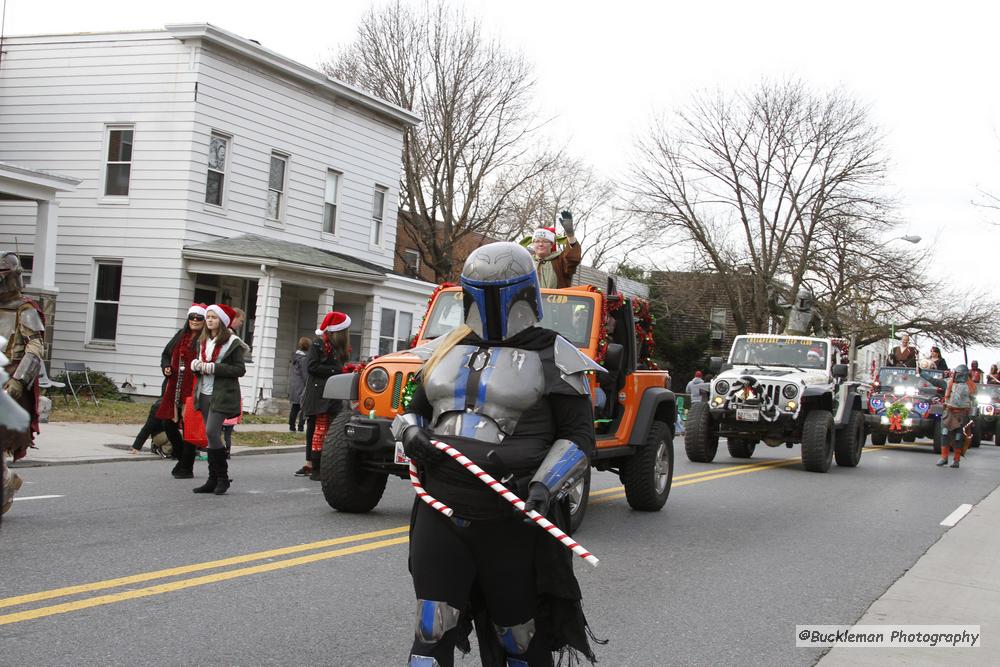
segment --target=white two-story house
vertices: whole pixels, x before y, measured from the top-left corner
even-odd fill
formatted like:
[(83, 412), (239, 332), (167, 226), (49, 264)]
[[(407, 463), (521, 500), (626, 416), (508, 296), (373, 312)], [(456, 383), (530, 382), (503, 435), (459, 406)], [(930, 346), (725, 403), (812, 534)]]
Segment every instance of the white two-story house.
[[(224, 303), (245, 309), (248, 319), (240, 333), (252, 347), (252, 362), (243, 381), (244, 408), (249, 411), (286, 396), (288, 364), (299, 336), (312, 336), (319, 318), (332, 308), (352, 316), (351, 341), (354, 357), (366, 357), (403, 347), (418, 324), (433, 285), (392, 273), (403, 131), (420, 120), (411, 113), (210, 24), (190, 24), (149, 31), (28, 36), (5, 38), (0, 66), (0, 163), (80, 183), (59, 194), (57, 229), (39, 229), (39, 215), (31, 201), (0, 201), (0, 248), (18, 249), (36, 277), (51, 276), (52, 285), (33, 282), (56, 297), (50, 362), (55, 373), (64, 361), (83, 361), (137, 394), (157, 396), (161, 387), (160, 353), (194, 301)], [(36, 252), (36, 243), (47, 243), (55, 252)]]

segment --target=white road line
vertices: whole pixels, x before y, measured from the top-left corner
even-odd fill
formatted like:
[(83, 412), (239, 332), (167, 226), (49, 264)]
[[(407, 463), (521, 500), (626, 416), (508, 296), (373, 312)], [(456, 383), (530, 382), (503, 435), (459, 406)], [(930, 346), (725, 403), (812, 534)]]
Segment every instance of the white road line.
[(951, 527), (956, 525), (961, 519), (971, 511), (973, 505), (969, 504), (962, 504), (939, 524), (942, 526)]
[(41, 495), (39, 496), (28, 496), (16, 497), (12, 500), (17, 501), (43, 499), (60, 498), (65, 496), (61, 495)]

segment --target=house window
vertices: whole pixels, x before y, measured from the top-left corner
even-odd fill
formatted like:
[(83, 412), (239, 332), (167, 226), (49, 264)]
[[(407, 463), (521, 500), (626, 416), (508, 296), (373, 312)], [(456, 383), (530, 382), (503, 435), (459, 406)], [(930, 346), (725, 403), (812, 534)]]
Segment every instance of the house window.
[(373, 201), (371, 241), (372, 245), (381, 245), (382, 243), (384, 213), (387, 188), (380, 186), (375, 186)]
[(213, 132), (210, 137), (208, 156), (208, 167), (206, 185), (205, 203), (222, 207), (224, 199), (226, 167), (229, 142), (229, 137)]
[(341, 174), (332, 170), (328, 170), (326, 177), (323, 231), (332, 234), (336, 233), (336, 226), (337, 206), (339, 190), (339, 182)]
[(408, 248), (403, 251), (404, 271), (405, 275), (415, 278), (419, 276), (420, 268), (420, 255), (418, 251), (412, 248)]
[(267, 219), (275, 221), (280, 221), (283, 210), (287, 165), (288, 157), (277, 153), (271, 153), (267, 200)]
[(122, 273), (122, 265), (120, 261), (98, 261), (96, 267), (96, 275), (91, 336), (91, 340), (114, 341), (116, 337), (117, 324)]
[(22, 268), (22, 278), (25, 285), (29, 285), (33, 271), (33, 254), (18, 253), (18, 257)]
[(722, 341), (724, 337), (725, 324), (727, 312), (725, 308), (712, 308), (710, 315), (711, 326), (710, 329), (710, 336), (712, 341)]
[(385, 354), (395, 351), (407, 349), (409, 345), (413, 321), (413, 317), (411, 313), (404, 312), (383, 308), (381, 312), (381, 318), (379, 344), (379, 355)]
[(125, 197), (129, 196), (129, 191), (133, 144), (133, 130), (132, 126), (122, 127), (109, 126), (107, 138), (107, 153), (104, 192), (105, 196)]

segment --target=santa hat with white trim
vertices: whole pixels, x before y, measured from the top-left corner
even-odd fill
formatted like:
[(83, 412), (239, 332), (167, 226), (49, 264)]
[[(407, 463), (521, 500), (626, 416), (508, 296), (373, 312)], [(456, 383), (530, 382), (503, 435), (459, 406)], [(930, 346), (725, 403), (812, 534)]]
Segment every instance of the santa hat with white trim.
[(199, 315), (204, 317), (207, 311), (207, 305), (203, 303), (193, 303), (187, 312), (187, 315)]
[(206, 312), (212, 312), (217, 316), (225, 327), (229, 327), (236, 314), (232, 308), (223, 304), (213, 304), (206, 307)]
[(556, 232), (554, 227), (543, 227), (535, 230), (532, 237), (532, 241), (545, 240), (553, 244), (556, 244)]
[(349, 328), (351, 324), (351, 318), (344, 313), (336, 311), (330, 311), (324, 317), (320, 326), (315, 332), (317, 336), (323, 335), (324, 332), (334, 332), (344, 330)]

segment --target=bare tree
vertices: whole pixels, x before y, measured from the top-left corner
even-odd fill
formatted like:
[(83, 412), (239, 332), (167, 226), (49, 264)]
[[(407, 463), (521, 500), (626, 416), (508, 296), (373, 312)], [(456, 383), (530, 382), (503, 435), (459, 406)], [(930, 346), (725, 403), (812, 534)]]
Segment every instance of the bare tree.
[(451, 276), (455, 264), (454, 247), (469, 234), (491, 234), (510, 195), (555, 160), (554, 156), (541, 154), (535, 145), (538, 125), (531, 107), (534, 84), (532, 68), (521, 56), (506, 51), (497, 40), (486, 37), (479, 22), (443, 2), (415, 7), (398, 1), (385, 7), (371, 10), (362, 18), (355, 41), (324, 67), (326, 73), (363, 88), (395, 104), (418, 113), (424, 121), (404, 134), (401, 197), (421, 257), (441, 281)]
[(849, 220), (835, 219), (824, 228), (809, 262), (807, 278), (816, 295), (823, 320), (832, 334), (845, 337), (855, 336), (859, 347), (889, 337), (892, 329), (925, 334), (942, 345), (953, 347), (976, 344), (989, 346), (1000, 343), (1000, 307), (992, 300), (978, 299), (974, 302), (945, 285), (932, 272), (933, 250), (919, 249), (878, 238), (870, 227), (852, 224)]
[(865, 108), (841, 92), (815, 94), (797, 82), (762, 85), (750, 92), (728, 96), (719, 93), (703, 95), (673, 116), (670, 124), (661, 120), (639, 145), (640, 158), (632, 170), (633, 210), (659, 233), (683, 243), (693, 251), (695, 267), (718, 274), (739, 331), (766, 331), (769, 326), (768, 289), (776, 283), (789, 285), (793, 294), (806, 278), (818, 238), (829, 221), (840, 218), (883, 231), (891, 227), (891, 202), (880, 194), (886, 164), (879, 136)]
[(571, 210), (586, 262), (595, 268), (612, 271), (627, 260), (634, 262), (634, 254), (651, 243), (647, 229), (630, 210), (627, 203), (621, 200), (616, 184), (598, 173), (582, 160), (564, 157), (538, 173), (514, 191), (508, 199), (500, 217), (497, 233), (500, 237), (517, 240), (540, 226), (552, 226), (561, 210)]

